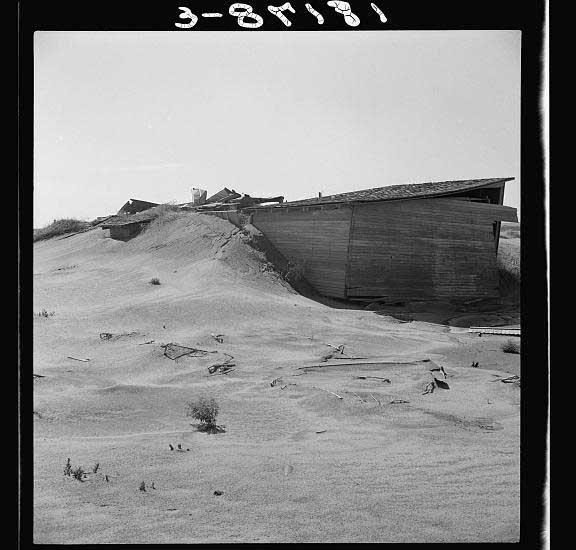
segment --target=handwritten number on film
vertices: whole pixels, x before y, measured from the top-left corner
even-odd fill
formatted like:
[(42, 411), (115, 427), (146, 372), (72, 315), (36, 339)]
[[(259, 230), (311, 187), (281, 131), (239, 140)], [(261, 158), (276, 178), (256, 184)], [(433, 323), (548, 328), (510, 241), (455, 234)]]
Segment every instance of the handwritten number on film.
[(277, 16), (287, 27), (291, 26), (291, 22), (282, 12), (286, 10), (290, 11), (292, 13), (296, 13), (294, 9), (289, 2), (287, 2), (281, 6), (268, 6), (268, 11), (273, 14)]
[[(254, 13), (251, 5), (240, 3), (235, 3), (230, 6), (229, 11), (230, 15), (237, 17), (238, 24), (242, 27), (247, 28), (259, 28), (263, 23), (263, 18), (259, 15)], [(254, 22), (245, 22), (245, 18), (252, 19)]]
[(191, 28), (198, 22), (198, 17), (194, 14), (186, 7), (178, 7), (183, 12), (178, 16), (182, 19), (190, 18), (188, 19), (192, 20), (188, 23), (175, 23), (175, 27), (176, 26), (180, 28), (187, 29)]
[[(257, 29), (263, 25), (263, 18), (258, 14), (254, 13), (252, 5), (243, 3), (233, 3), (229, 9), (229, 14), (237, 19), (238, 25), (244, 28)], [(328, 0), (327, 5), (332, 8), (338, 13), (343, 15), (345, 23), (352, 27), (356, 27), (360, 24), (360, 20), (358, 16), (352, 12), (352, 8), (348, 2), (340, 0)], [(289, 27), (293, 24), (283, 12), (287, 11), (294, 14), (296, 11), (289, 2), (285, 2), (283, 5), (279, 6), (268, 5), (268, 11), (275, 16), (287, 27)], [(189, 23), (184, 23), (176, 22), (175, 26), (182, 29), (189, 29), (195, 26), (199, 18), (186, 7), (180, 7), (179, 19), (188, 19)], [(323, 24), (324, 20), (323, 16), (311, 6), (308, 2), (305, 7), (308, 12), (317, 19), (318, 24)], [(376, 4), (371, 3), (371, 7), (379, 17), (382, 23), (386, 23), (387, 19), (385, 15)], [(222, 17), (221, 13), (203, 13), (201, 17)]]

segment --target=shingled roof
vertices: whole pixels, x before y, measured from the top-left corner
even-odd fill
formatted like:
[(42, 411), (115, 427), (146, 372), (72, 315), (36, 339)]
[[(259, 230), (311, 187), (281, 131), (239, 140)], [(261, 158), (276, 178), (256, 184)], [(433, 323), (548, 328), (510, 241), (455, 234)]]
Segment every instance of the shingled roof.
[(287, 202), (274, 206), (274, 208), (297, 206), (308, 206), (320, 204), (351, 202), (362, 202), (383, 201), (404, 199), (436, 197), (454, 194), (484, 187), (498, 183), (502, 183), (515, 179), (511, 178), (499, 178), (434, 182), (415, 184), (406, 184), (375, 188), (344, 193), (307, 199)]

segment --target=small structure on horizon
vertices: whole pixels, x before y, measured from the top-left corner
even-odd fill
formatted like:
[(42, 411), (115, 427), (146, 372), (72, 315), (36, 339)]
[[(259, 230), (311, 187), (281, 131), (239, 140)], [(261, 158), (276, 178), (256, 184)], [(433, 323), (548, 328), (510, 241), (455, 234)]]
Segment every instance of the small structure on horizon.
[(207, 191), (202, 189), (196, 188), (192, 188), (192, 200), (190, 204), (195, 206), (199, 206), (205, 204), (206, 201)]

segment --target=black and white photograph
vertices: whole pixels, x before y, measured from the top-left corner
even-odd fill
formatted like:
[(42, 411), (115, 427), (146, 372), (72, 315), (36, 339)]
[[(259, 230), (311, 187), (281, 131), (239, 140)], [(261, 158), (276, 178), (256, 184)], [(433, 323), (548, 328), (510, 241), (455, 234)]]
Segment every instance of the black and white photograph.
[[(29, 354), (21, 357), (22, 393), (29, 395), (21, 412), (29, 420), (29, 479), (29, 536), (36, 545), (282, 543), (521, 543), (521, 486), (545, 494), (536, 481), (525, 485), (524, 388), (528, 345), (547, 336), (529, 325), (546, 290), (534, 290), (533, 313), (524, 299), (524, 221), (533, 220), (532, 280), (541, 272), (537, 219), (524, 206), (543, 211), (543, 173), (526, 169), (526, 146), (539, 135), (523, 111), (525, 36), (521, 28), (396, 28), (391, 2), (314, 1), (271, 4), (253, 2), (168, 3), (159, 14), (163, 27), (143, 28), (40, 27), (29, 37), (33, 61), (28, 82), (31, 180), (24, 184), (30, 207), (29, 236), (19, 243), (30, 251), (26, 338)], [(529, 371), (547, 377), (547, 365), (534, 350)], [(542, 404), (529, 412), (545, 425), (547, 410)]]

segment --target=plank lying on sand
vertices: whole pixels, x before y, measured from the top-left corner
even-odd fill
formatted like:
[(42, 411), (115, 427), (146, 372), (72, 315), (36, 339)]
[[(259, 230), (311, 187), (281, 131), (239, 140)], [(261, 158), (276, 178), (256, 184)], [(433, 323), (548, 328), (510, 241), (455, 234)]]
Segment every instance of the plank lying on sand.
[(418, 360), (405, 362), (397, 361), (384, 361), (360, 362), (362, 361), (345, 363), (341, 362), (332, 364), (327, 363), (323, 364), (298, 367), (299, 370), (305, 369), (318, 368), (334, 367), (351, 366), (360, 366), (383, 365), (410, 365), (420, 363), (434, 363), (428, 359), (423, 360)]
[(501, 327), (470, 327), (469, 332), (488, 334), (495, 334), (515, 336), (521, 336), (521, 328)]

